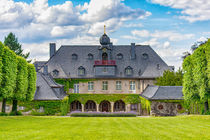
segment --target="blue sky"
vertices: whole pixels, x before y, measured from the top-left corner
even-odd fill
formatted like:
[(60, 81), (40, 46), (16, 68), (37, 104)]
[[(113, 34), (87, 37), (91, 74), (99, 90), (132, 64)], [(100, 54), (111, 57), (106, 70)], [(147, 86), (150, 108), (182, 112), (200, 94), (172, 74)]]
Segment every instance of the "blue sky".
[(31, 53), (30, 57), (34, 60), (47, 60), (49, 57), (48, 53), (49, 43), (52, 42), (56, 42), (58, 49), (60, 45), (73, 44), (99, 44), (98, 39), (103, 33), (103, 24), (107, 26), (106, 32), (110, 37), (113, 44), (129, 44), (133, 42), (137, 44), (148, 44), (165, 60), (168, 65), (174, 65), (178, 69), (181, 65), (182, 61), (181, 57), (183, 52), (188, 51), (193, 43), (200, 40), (204, 40), (210, 36), (210, 3), (206, 0), (167, 0), (169, 1), (161, 0), (70, 0), (72, 1), (61, 0), (57, 1), (53, 0), (0, 0), (0, 41), (3, 41), (5, 36), (10, 32), (14, 32), (18, 38), (23, 47), (26, 52), (30, 51)]

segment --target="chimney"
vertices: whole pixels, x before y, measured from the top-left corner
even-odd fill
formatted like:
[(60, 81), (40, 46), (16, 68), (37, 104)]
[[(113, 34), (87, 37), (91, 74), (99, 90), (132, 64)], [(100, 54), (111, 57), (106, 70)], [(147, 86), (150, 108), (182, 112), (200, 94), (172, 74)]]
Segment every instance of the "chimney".
[(48, 65), (45, 65), (43, 66), (44, 70), (43, 68), (43, 73), (44, 75), (48, 75)]
[(131, 52), (130, 50), (131, 55), (131, 59), (135, 59), (136, 58), (135, 49), (135, 43), (131, 43)]
[(49, 44), (50, 48), (50, 58), (55, 54), (56, 50), (56, 44), (55, 43), (51, 43)]

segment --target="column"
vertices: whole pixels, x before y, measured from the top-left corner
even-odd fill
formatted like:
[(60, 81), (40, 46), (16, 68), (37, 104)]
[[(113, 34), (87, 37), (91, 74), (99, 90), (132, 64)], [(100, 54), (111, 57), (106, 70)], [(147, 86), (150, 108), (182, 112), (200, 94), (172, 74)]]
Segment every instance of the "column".
[(114, 106), (114, 102), (111, 102), (111, 112), (113, 112)]
[(84, 112), (84, 104), (81, 104), (82, 108), (82, 112)]
[(96, 112), (99, 112), (99, 104), (96, 104)]
[(141, 103), (138, 103), (138, 113), (140, 116), (142, 111), (141, 108)]
[(126, 107), (126, 112), (130, 112), (130, 104), (127, 104)]

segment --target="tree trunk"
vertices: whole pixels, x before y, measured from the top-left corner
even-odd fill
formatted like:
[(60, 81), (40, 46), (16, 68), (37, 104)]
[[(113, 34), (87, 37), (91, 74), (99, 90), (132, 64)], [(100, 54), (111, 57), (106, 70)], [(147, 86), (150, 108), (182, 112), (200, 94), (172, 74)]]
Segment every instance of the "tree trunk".
[(205, 112), (209, 111), (208, 99), (204, 104), (204, 108)]
[(13, 100), (12, 112), (16, 113), (17, 111), (17, 105), (18, 101), (17, 100)]
[(3, 98), (2, 107), (2, 112), (5, 113), (6, 107), (6, 100), (7, 99)]

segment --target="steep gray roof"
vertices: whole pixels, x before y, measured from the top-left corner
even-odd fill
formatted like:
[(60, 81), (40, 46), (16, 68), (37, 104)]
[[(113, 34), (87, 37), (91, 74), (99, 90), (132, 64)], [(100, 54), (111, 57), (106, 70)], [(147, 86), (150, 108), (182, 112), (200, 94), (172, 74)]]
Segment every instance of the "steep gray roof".
[[(146, 45), (136, 45), (135, 47), (136, 59), (131, 59), (131, 45), (113, 45), (112, 49), (112, 53), (111, 60), (115, 60), (116, 62), (116, 73), (115, 77), (110, 77), (113, 78), (155, 78), (161, 76), (165, 70), (171, 70), (171, 69), (159, 56), (150, 46)], [(59, 75), (53, 78), (79, 78), (78, 73), (78, 68), (82, 65), (85, 69), (86, 73), (84, 77), (81, 78), (96, 78), (94, 74), (94, 61), (96, 60), (100, 60), (99, 49), (102, 45), (64, 45), (59, 48), (59, 49), (49, 60), (47, 63), (48, 67), (48, 72), (52, 74), (52, 73), (55, 69), (59, 71)], [(126, 76), (125, 73), (125, 68), (129, 66), (133, 68), (133, 75), (131, 76)], [(116, 55), (120, 53), (124, 56), (122, 60), (116, 59)], [(76, 60), (72, 60), (72, 54), (76, 54), (78, 55), (78, 59)], [(93, 60), (89, 60), (88, 58), (88, 54), (91, 54), (89, 53), (93, 54), (94, 58)], [(142, 54), (147, 54), (149, 58), (144, 58)]]
[(147, 87), (140, 96), (141, 96), (149, 100), (183, 100), (182, 86), (157, 86), (151, 85)]
[(34, 96), (34, 100), (60, 100), (64, 98), (66, 96), (64, 92), (63, 87), (62, 85), (58, 84), (55, 82), (54, 81), (50, 75), (45, 75), (41, 73), (37, 72), (37, 79), (36, 83), (37, 89)]

